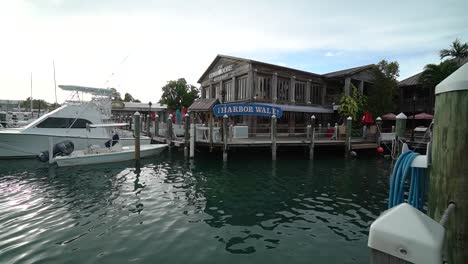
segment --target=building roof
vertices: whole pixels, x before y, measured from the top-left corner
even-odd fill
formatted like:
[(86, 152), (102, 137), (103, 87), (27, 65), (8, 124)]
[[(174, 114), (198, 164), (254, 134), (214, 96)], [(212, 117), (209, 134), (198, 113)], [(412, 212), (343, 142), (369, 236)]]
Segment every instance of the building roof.
[(201, 112), (207, 111), (211, 111), (215, 105), (219, 103), (218, 99), (214, 98), (209, 98), (211, 99), (197, 99), (189, 106), (188, 111)]
[(328, 78), (337, 77), (342, 77), (354, 74), (371, 68), (374, 67), (374, 64), (370, 64), (368, 65), (360, 66), (333, 72), (327, 73), (323, 75)]
[(212, 62), (199, 79), (197, 83), (201, 83), (202, 79), (207, 75), (209, 71), (216, 63), (220, 58), (230, 59), (235, 60), (242, 61), (248, 63), (260, 64), (263, 65), (293, 71), (300, 72), (309, 75), (313, 75), (318, 77), (322, 76), (322, 75), (315, 73), (305, 71), (287, 67), (268, 63), (254, 60), (237, 57), (219, 54), (218, 54)]
[(420, 72), (403, 80), (398, 83), (398, 86), (402, 87), (403, 86), (412, 86), (420, 84), (420, 83), (419, 79), (422, 74), (422, 72)]
[[(147, 103), (127, 102), (119, 102), (117, 103), (113, 103), (112, 106), (112, 110), (129, 111), (149, 111), (149, 104)], [(158, 103), (152, 103), (151, 109), (154, 111), (156, 110), (160, 110), (167, 109), (167, 105), (162, 105)]]

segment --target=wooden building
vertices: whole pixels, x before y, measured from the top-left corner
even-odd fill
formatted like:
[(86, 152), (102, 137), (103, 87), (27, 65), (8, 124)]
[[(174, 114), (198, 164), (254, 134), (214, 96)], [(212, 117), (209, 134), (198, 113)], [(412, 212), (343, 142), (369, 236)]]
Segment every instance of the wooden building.
[[(284, 128), (292, 132), (297, 129), (304, 130), (312, 115), (316, 116), (318, 123), (324, 124), (337, 122), (336, 111), (336, 103), (342, 93), (349, 94), (352, 86), (358, 87), (361, 93), (365, 93), (372, 81), (370, 70), (374, 65), (368, 65), (325, 74), (318, 74), (253, 60), (222, 55), (218, 55), (202, 75), (198, 81), (201, 85), (201, 100), (216, 98), (222, 103), (262, 103), (281, 107), (284, 113), (282, 118), (278, 120), (278, 129)], [(238, 116), (230, 120), (231, 123), (248, 125), (254, 134), (257, 129), (268, 128), (269, 122), (268, 118), (247, 116)]]

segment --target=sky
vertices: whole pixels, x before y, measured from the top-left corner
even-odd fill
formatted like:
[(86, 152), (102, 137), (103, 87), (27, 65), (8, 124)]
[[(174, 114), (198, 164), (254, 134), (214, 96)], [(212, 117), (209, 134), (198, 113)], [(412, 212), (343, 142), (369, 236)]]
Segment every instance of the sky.
[[(143, 102), (157, 102), (161, 94), (161, 88), (167, 81), (182, 78), (198, 87), (197, 81), (218, 53), (247, 58), (299, 69), (319, 74), (377, 62), (383, 59), (400, 62), (400, 80), (422, 71), (425, 64), (440, 62), (438, 51), (449, 46), (456, 37), (464, 42), (468, 42), (468, 0), (422, 1), (379, 0), (345, 1), (326, 0), (318, 1), (287, 1), (265, 0), (208, 1), (92, 0), (0, 0), (0, 99), (25, 99), (30, 96), (32, 79), (32, 98), (55, 102), (53, 62), (57, 84), (70, 84), (104, 88), (113, 86), (122, 94), (129, 93)], [(58, 103), (63, 102), (70, 94), (57, 88)]]

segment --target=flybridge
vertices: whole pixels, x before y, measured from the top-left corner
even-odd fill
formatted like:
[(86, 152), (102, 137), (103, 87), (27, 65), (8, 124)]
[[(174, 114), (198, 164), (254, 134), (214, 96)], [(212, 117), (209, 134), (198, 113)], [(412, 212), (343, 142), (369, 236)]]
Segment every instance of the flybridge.
[(213, 109), (215, 116), (220, 117), (226, 115), (230, 116), (239, 115), (265, 116), (270, 117), (274, 115), (279, 119), (282, 115), (282, 109), (278, 107), (274, 106), (267, 105), (261, 104), (219, 104), (221, 105), (216, 105)]

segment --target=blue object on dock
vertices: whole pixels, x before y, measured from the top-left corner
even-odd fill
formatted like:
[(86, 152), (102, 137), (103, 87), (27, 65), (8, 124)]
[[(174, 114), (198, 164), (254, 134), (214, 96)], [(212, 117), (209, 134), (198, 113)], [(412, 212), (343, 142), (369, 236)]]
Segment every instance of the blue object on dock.
[(391, 178), (388, 204), (388, 208), (391, 208), (395, 206), (404, 202), (404, 186), (406, 178), (411, 169), (410, 189), (408, 196), (408, 203), (417, 209), (421, 210), (424, 204), (425, 180), (425, 173), (424, 169), (420, 168), (411, 167), (413, 160), (421, 154), (411, 151), (406, 151), (400, 155), (395, 165)]
[(270, 117), (274, 114), (279, 119), (282, 115), (282, 108), (263, 104), (257, 104), (235, 103), (233, 104), (221, 104), (214, 106), (213, 111), (216, 117), (221, 117), (225, 115), (231, 116), (242, 115), (246, 115), (263, 116)]

